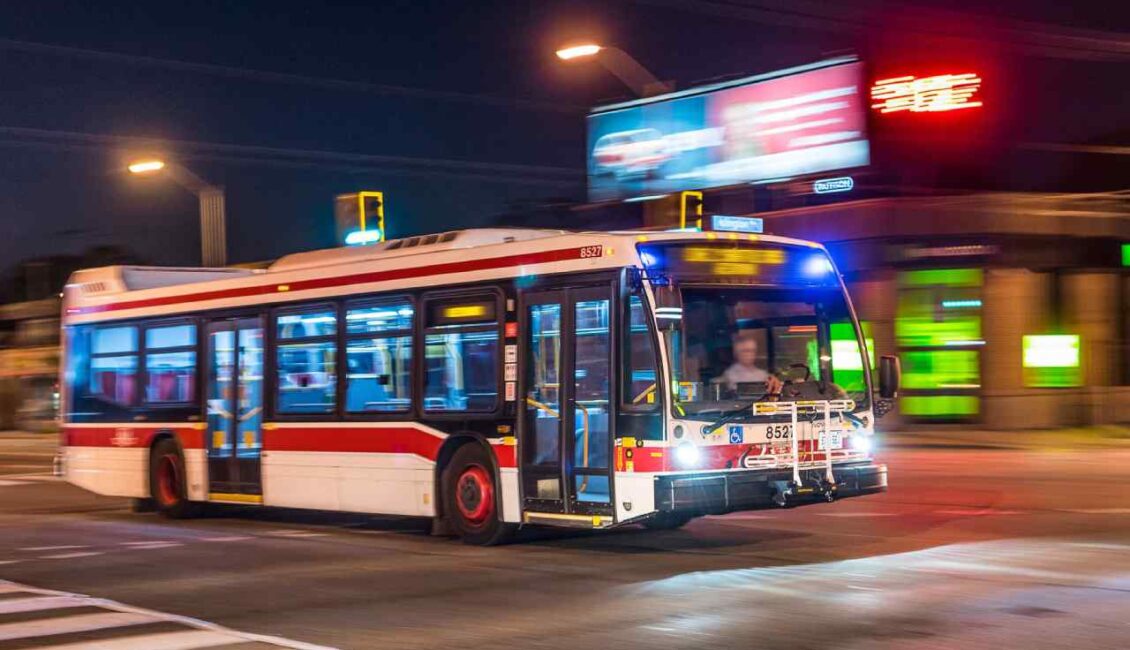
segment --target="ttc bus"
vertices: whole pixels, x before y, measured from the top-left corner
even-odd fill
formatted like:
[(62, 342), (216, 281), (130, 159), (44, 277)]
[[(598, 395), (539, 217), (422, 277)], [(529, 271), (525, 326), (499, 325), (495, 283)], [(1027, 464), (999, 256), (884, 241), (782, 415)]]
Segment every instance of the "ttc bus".
[(370, 246), (299, 253), (282, 258), (265, 270), (111, 267), (78, 271), (64, 288), (61, 471), (69, 482), (99, 494), (131, 497), (171, 517), (189, 516), (210, 502), (432, 517), (435, 530), (477, 544), (499, 543), (524, 524), (603, 528), (635, 523), (672, 529), (699, 515), (823, 501), (886, 490), (887, 469), (869, 456), (875, 420), (897, 387), (897, 359), (884, 357), (879, 397), (873, 396), (867, 348), (839, 274), (821, 245), (778, 237), (684, 232), (571, 232), (555, 230), (479, 229), (405, 238)]

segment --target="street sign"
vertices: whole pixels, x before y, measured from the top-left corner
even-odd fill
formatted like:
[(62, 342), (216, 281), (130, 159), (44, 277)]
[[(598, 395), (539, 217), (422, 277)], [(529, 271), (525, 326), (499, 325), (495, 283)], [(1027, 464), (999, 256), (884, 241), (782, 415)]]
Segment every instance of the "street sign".
[(764, 226), (763, 219), (754, 217), (733, 216), (721, 215), (713, 215), (711, 218), (712, 229), (716, 231), (724, 231), (759, 234), (764, 232)]

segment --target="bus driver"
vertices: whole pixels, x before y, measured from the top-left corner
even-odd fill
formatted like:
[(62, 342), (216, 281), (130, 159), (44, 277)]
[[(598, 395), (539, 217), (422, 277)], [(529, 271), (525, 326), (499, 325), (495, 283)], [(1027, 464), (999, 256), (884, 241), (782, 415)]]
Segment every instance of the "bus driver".
[(726, 384), (729, 389), (736, 390), (739, 384), (746, 383), (766, 383), (766, 394), (775, 395), (780, 393), (784, 383), (778, 378), (757, 365), (758, 342), (755, 331), (749, 330), (741, 330), (734, 335), (732, 346), (734, 361), (719, 379)]

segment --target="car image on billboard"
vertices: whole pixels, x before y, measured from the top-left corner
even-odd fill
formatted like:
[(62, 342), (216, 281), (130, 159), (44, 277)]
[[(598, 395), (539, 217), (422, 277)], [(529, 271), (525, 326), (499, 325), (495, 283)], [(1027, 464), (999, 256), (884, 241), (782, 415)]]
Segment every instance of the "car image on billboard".
[(622, 200), (642, 196), (762, 181), (867, 165), (869, 158), (861, 63), (852, 62), (826, 62), (813, 69), (768, 78), (764, 76), (596, 109), (588, 116), (588, 163), (590, 199), (594, 201)]

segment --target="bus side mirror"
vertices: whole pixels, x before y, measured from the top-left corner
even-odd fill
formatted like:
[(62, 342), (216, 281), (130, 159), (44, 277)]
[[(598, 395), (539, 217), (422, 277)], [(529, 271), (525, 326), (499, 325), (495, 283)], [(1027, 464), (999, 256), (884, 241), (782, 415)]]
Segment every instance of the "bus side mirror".
[(655, 287), (654, 294), (656, 302), (655, 315), (657, 327), (661, 331), (669, 331), (676, 330), (681, 325), (683, 313), (683, 305), (680, 291), (669, 283), (661, 286)]
[(901, 365), (897, 356), (889, 355), (880, 356), (879, 369), (879, 396), (883, 399), (890, 400), (897, 397), (901, 379)]

